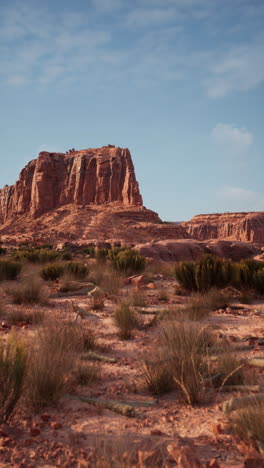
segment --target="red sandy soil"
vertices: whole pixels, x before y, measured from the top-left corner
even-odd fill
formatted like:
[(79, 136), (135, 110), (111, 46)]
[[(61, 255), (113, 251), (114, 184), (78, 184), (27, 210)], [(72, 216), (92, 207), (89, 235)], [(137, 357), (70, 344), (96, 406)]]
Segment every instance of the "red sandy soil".
[[(136, 418), (125, 417), (109, 410), (96, 407), (78, 400), (63, 397), (57, 406), (45, 408), (39, 414), (27, 415), (23, 413), (16, 417), (9, 428), (1, 427), (0, 434), (0, 467), (78, 467), (90, 466), (87, 460), (95, 445), (100, 445), (100, 440), (108, 441), (126, 451), (142, 443), (155, 448), (163, 444), (167, 445), (177, 441), (179, 436), (186, 439), (185, 443), (192, 444), (198, 458), (205, 467), (215, 458), (221, 467), (242, 467), (244, 458), (243, 447), (237, 443), (228, 429), (226, 416), (222, 411), (219, 404), (233, 395), (223, 392), (216, 394), (213, 400), (196, 407), (188, 407), (181, 402), (176, 391), (158, 398), (149, 394), (141, 377), (142, 369), (140, 362), (146, 356), (151, 345), (155, 340), (157, 333), (156, 327), (135, 331), (132, 339), (125, 341), (119, 340), (112, 316), (117, 303), (107, 299), (103, 310), (92, 312), (99, 318), (98, 322), (79, 318), (83, 327), (92, 328), (97, 338), (97, 342), (105, 356), (116, 358), (117, 363), (100, 363), (100, 378), (87, 386), (80, 386), (73, 392), (78, 395), (130, 401), (154, 401), (156, 406), (148, 408), (136, 408)], [(252, 305), (241, 304), (241, 311), (228, 310), (216, 311), (205, 321), (213, 327), (217, 335), (223, 335), (228, 342), (250, 335), (262, 337), (264, 330), (263, 307), (259, 302)], [(161, 310), (170, 306), (180, 307), (188, 298), (175, 295), (175, 280), (156, 275), (154, 290), (143, 287), (148, 307)], [(43, 308), (48, 320), (73, 318), (72, 301), (89, 311), (89, 298), (83, 297), (52, 298), (49, 306)], [(130, 285), (123, 287), (119, 300), (125, 300), (134, 288)], [(28, 326), (18, 327), (19, 333), (23, 336), (34, 332), (34, 327)], [(159, 301), (158, 296), (161, 288), (165, 288), (169, 299), (165, 302)], [(263, 355), (262, 349), (245, 351), (245, 357)], [(151, 319), (152, 315), (144, 315), (145, 323)], [(187, 466), (177, 465), (171, 460), (167, 466)], [(25, 308), (25, 306), (8, 306), (9, 307)], [(3, 328), (1, 334), (8, 333)]]

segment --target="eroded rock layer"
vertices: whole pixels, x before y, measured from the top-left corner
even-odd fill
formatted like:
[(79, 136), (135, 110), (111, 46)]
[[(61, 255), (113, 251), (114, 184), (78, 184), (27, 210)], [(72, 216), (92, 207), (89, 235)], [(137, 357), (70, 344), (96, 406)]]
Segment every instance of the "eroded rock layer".
[(96, 149), (90, 149), (70, 152), (70, 154), (41, 152), (36, 160), (31, 161), (22, 171), (17, 182), (14, 186), (7, 186), (0, 190), (0, 223), (5, 223), (8, 219), (28, 213), (34, 218), (38, 217), (56, 208), (66, 205), (72, 204), (76, 205), (105, 204), (116, 202), (124, 206), (142, 206), (142, 199), (136, 179), (133, 164), (129, 150), (109, 146)]
[(198, 240), (221, 239), (228, 239), (251, 242), (264, 245), (264, 212), (242, 212), (240, 213), (227, 213), (219, 214), (197, 215), (190, 221), (182, 223), (190, 235), (192, 237)]

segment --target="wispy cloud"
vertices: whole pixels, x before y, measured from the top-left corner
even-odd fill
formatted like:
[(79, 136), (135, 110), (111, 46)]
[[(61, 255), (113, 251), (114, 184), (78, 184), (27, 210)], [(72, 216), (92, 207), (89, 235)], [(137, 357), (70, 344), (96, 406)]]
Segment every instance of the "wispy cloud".
[(235, 155), (240, 154), (244, 152), (252, 145), (253, 141), (253, 134), (245, 128), (240, 128), (230, 124), (218, 123), (211, 132), (211, 140), (222, 149), (230, 153)]
[(256, 38), (252, 43), (245, 45), (241, 45), (233, 47), (219, 58), (215, 60), (209, 67), (209, 77), (205, 83), (209, 97), (216, 98), (223, 97), (233, 92), (245, 91), (255, 87), (264, 82), (264, 63), (263, 59), (264, 55), (264, 36), (262, 35)]
[[(11, 86), (23, 86), (29, 84), (46, 85), (77, 82), (85, 79), (89, 85), (121, 81), (147, 86), (168, 81), (189, 80), (199, 89), (204, 89), (209, 98), (220, 98), (232, 93), (253, 88), (264, 82), (264, 36), (261, 32), (245, 44), (240, 41), (228, 44), (222, 36), (221, 22), (230, 11), (230, 0), (213, 1), (209, 0), (137, 0), (133, 2), (126, 0), (90, 0), (84, 9), (62, 11), (58, 9), (51, 10), (46, 5), (34, 7), (34, 3), (25, 0), (6, 7), (0, 7), (0, 54), (1, 60), (0, 81)], [(233, 0), (233, 9), (244, 18), (246, 13), (253, 22), (257, 17), (257, 10), (250, 8), (250, 0)], [(211, 30), (217, 30), (216, 23), (219, 27), (218, 32), (221, 36), (216, 48), (207, 40)], [(204, 36), (202, 41), (195, 39), (198, 32)]]
[(100, 50), (111, 40), (110, 33), (100, 28), (94, 29), (85, 16), (77, 13), (72, 13), (53, 15), (45, 8), (39, 9), (30, 8), (23, 4), (18, 4), (16, 8), (10, 8), (3, 11), (0, 22), (1, 62), (0, 79), (10, 84), (19, 85), (32, 82), (45, 83), (52, 82), (66, 75), (69, 77), (77, 72), (81, 74), (88, 63), (96, 62)]

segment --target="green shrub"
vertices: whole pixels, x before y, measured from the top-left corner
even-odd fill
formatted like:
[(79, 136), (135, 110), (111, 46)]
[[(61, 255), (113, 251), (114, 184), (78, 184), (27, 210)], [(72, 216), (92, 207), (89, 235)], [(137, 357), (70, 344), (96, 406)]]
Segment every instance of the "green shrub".
[(198, 292), (199, 291), (206, 291), (213, 287), (221, 287), (225, 285), (226, 278), (224, 278), (223, 271), (223, 267), (224, 261), (210, 254), (205, 254), (207, 255), (202, 256), (200, 260), (195, 267), (195, 279)]
[(113, 268), (120, 272), (127, 274), (127, 275), (132, 274), (140, 273), (144, 270), (146, 265), (146, 261), (145, 257), (141, 256), (137, 251), (130, 249), (126, 249), (119, 252), (115, 255), (111, 255), (111, 261)]
[(21, 272), (22, 266), (20, 263), (8, 260), (0, 260), (0, 281), (16, 280), (20, 272)]
[(254, 272), (253, 277), (253, 285), (259, 294), (264, 294), (264, 268)]
[(252, 285), (252, 279), (253, 275), (252, 271), (250, 271), (249, 267), (244, 263), (234, 263), (232, 266), (232, 277), (231, 284), (235, 287), (239, 289), (243, 288), (250, 288)]
[(81, 248), (78, 252), (79, 254), (84, 256), (89, 255), (91, 259), (92, 258), (95, 258), (96, 254), (96, 252), (95, 247), (83, 247), (85, 248)]
[(71, 274), (72, 275), (77, 279), (82, 279), (86, 277), (88, 273), (88, 269), (87, 266), (80, 262), (70, 262), (65, 264), (64, 271)]
[(22, 344), (19, 341), (14, 331), (9, 336), (6, 342), (1, 338), (0, 345), (0, 422), (7, 422), (16, 408), (18, 402), (22, 395), (22, 390), (26, 367), (26, 352)]
[(108, 255), (108, 249), (106, 248), (99, 247), (101, 248), (97, 248), (95, 254), (95, 258), (96, 256), (97, 261), (102, 262), (102, 263), (105, 262)]
[(130, 338), (133, 330), (138, 326), (138, 323), (134, 313), (130, 308), (128, 304), (124, 303), (123, 302), (116, 310), (114, 314), (114, 319), (115, 323), (119, 330), (119, 335), (121, 339), (126, 340)]
[(246, 265), (249, 269), (252, 272), (256, 272), (264, 268), (264, 263), (263, 261), (259, 261), (254, 259), (245, 259), (247, 260), (242, 260), (241, 263)]
[(59, 278), (63, 275), (64, 271), (64, 267), (63, 264), (57, 263), (58, 264), (54, 263), (55, 264), (51, 264), (43, 268), (42, 269), (40, 273), (42, 278), (46, 281), (53, 281)]
[(61, 259), (65, 261), (71, 261), (72, 259), (72, 254), (70, 252), (66, 251), (62, 252), (61, 253)]
[(38, 249), (37, 248), (33, 249), (19, 250), (14, 252), (13, 255), (16, 260), (24, 260), (33, 263), (44, 263), (51, 262), (57, 259), (59, 255), (59, 253), (55, 251), (48, 249)]
[(197, 291), (197, 286), (195, 278), (195, 265), (193, 262), (185, 261), (181, 261), (176, 264), (175, 269), (175, 273), (176, 279), (180, 284), (182, 287), (188, 291)]

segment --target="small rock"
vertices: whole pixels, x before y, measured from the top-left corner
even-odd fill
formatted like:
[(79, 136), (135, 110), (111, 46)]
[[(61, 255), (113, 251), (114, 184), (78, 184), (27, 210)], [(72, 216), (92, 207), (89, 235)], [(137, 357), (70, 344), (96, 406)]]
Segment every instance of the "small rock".
[(43, 422), (48, 422), (50, 419), (50, 415), (48, 414), (43, 414), (40, 416)]
[(150, 289), (156, 289), (156, 287), (154, 283), (152, 282), (151, 282), (147, 284), (147, 288)]
[(137, 288), (138, 289), (145, 284), (145, 279), (143, 275), (135, 275), (137, 276), (133, 276), (129, 278), (131, 284)]
[(30, 431), (30, 435), (33, 437), (38, 437), (36, 436), (40, 435), (40, 430), (38, 428), (34, 427), (35, 428), (31, 428)]
[(154, 436), (163, 436), (166, 434), (164, 433), (158, 429), (154, 429), (152, 430), (151, 431), (151, 435)]
[(209, 468), (220, 468), (220, 466), (217, 460), (216, 459), (212, 459), (207, 466)]
[(216, 435), (221, 434), (222, 434), (223, 431), (222, 428), (221, 424), (212, 424), (212, 429), (213, 431)]
[(61, 423), (54, 421), (50, 423), (50, 427), (55, 430), (58, 430), (62, 428), (63, 427)]

